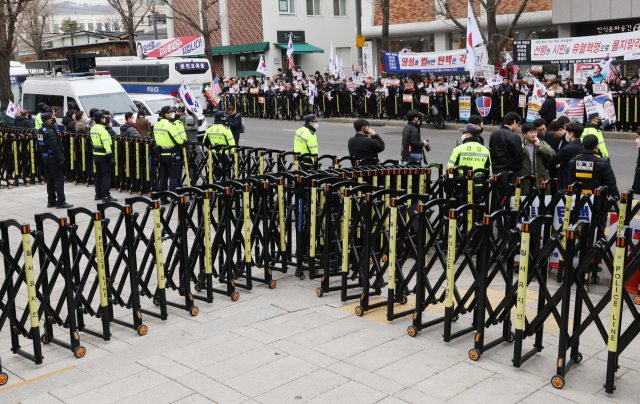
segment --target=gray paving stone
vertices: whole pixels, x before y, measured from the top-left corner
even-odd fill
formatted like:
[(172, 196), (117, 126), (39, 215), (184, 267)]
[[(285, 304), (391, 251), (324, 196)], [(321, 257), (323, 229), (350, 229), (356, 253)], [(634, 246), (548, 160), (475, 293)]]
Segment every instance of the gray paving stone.
[(433, 397), (445, 401), (475, 385), (483, 381), (495, 373), (461, 362), (432, 376), (413, 386), (413, 388), (421, 391)]
[(374, 372), (375, 374), (397, 382), (405, 386), (411, 386), (423, 380), (456, 364), (456, 361), (446, 356), (433, 351), (421, 351), (394, 363), (384, 367)]
[(391, 338), (372, 333), (367, 330), (358, 330), (358, 331), (351, 333), (318, 346), (314, 347), (314, 349), (332, 357), (342, 360), (388, 342)]
[(345, 362), (361, 368), (366, 371), (373, 372), (381, 368), (402, 360), (410, 355), (414, 355), (421, 350), (416, 347), (400, 339), (396, 339), (375, 347), (371, 349), (346, 359)]
[(348, 379), (329, 371), (322, 369), (318, 370), (268, 392), (255, 398), (256, 401), (265, 404), (294, 404), (307, 401), (330, 390), (334, 389), (343, 384), (348, 382)]
[(407, 402), (398, 398), (394, 397), (387, 397), (379, 401), (375, 404), (406, 404)]
[[(284, 310), (265, 303), (264, 305), (246, 310), (239, 310), (234, 313), (239, 315), (229, 315), (220, 319), (204, 324), (192, 327), (184, 331), (194, 336), (203, 339), (207, 338), (215, 334), (244, 327), (266, 319), (278, 316), (286, 313)], [(251, 302), (255, 301), (257, 299), (252, 299)]]
[(218, 361), (211, 365), (204, 368), (198, 369), (201, 373), (215, 380), (223, 382), (250, 371), (281, 359), (288, 355), (283, 352), (268, 346), (261, 345), (255, 348), (221, 361)]
[(336, 321), (317, 328), (300, 333), (289, 338), (291, 341), (307, 347), (315, 347), (339, 338), (356, 332), (359, 330), (363, 329), (362, 325), (347, 321), (348, 319)]
[(575, 401), (560, 397), (549, 392), (543, 390), (539, 390), (524, 398), (520, 403), (525, 404), (530, 404), (549, 403), (553, 402), (555, 404), (572, 404), (577, 402)]
[(414, 404), (443, 404), (444, 402), (436, 398), (432, 397), (414, 389), (410, 388), (407, 388), (402, 390), (395, 394), (394, 393), (394, 397), (399, 398), (409, 403)]
[(208, 404), (215, 403), (215, 402), (199, 394), (191, 394), (191, 395), (182, 399), (178, 401), (175, 401), (174, 404)]
[(226, 381), (225, 384), (231, 388), (251, 398), (261, 395), (273, 389), (283, 385), (312, 372), (318, 369), (316, 366), (292, 356), (287, 357), (258, 368), (234, 378)]
[(22, 400), (21, 399), (20, 404), (58, 404), (63, 403), (63, 402), (57, 399), (50, 394), (49, 393), (45, 393), (29, 399)]
[[(606, 393), (603, 388), (596, 396), (609, 400), (614, 400), (619, 403), (638, 403), (640, 400), (640, 373), (635, 370), (630, 370), (624, 374), (616, 377), (615, 384), (616, 389), (612, 395)], [(604, 384), (605, 377), (602, 373), (602, 384)]]
[(269, 344), (282, 338), (277, 336), (256, 328), (252, 326), (247, 326), (242, 328), (234, 330), (233, 333), (234, 333), (264, 344)]
[(262, 345), (262, 344), (244, 337), (235, 336), (219, 344), (205, 340), (200, 343), (185, 347), (162, 354), (166, 357), (192, 369), (197, 370), (255, 348)]
[(513, 379), (500, 375), (494, 375), (459, 394), (449, 400), (448, 403), (461, 403), (467, 404), (471, 402), (481, 404), (486, 404), (517, 403), (537, 390), (534, 387)]
[(129, 397), (158, 386), (167, 384), (170, 380), (156, 372), (150, 370), (146, 370), (128, 377), (105, 385), (88, 391), (84, 393), (65, 400), (69, 404), (85, 404), (89, 402), (93, 404), (107, 404), (121, 401)]
[(403, 389), (403, 385), (397, 383), (379, 376), (373, 373), (367, 372), (359, 368), (343, 362), (337, 362), (326, 369), (370, 387), (381, 391), (387, 394), (393, 394)]
[(174, 381), (170, 380), (163, 384), (146, 390), (118, 401), (119, 404), (167, 404), (179, 401), (189, 396), (193, 395), (193, 391), (190, 389)]
[(178, 382), (202, 396), (219, 404), (237, 404), (246, 401), (249, 397), (246, 396), (233, 389), (202, 374), (195, 371), (182, 376), (175, 381)]
[(187, 373), (191, 372), (191, 369), (176, 362), (164, 357), (159, 355), (154, 356), (150, 357), (139, 360), (138, 363), (165, 376), (170, 379), (174, 379)]
[(351, 404), (365, 404), (376, 403), (386, 396), (385, 394), (379, 391), (354, 381), (350, 381), (342, 385), (309, 401), (309, 403), (316, 404), (333, 404), (339, 402), (347, 402)]
[(320, 367), (326, 367), (336, 362), (338, 360), (322, 353), (295, 343), (289, 340), (280, 340), (270, 344), (270, 346), (274, 347), (305, 361)]
[(302, 332), (314, 329), (335, 321), (335, 318), (309, 310), (307, 310), (305, 315), (280, 324), (275, 324), (263, 329), (266, 332), (277, 336), (281, 338), (287, 338), (291, 336), (296, 335)]

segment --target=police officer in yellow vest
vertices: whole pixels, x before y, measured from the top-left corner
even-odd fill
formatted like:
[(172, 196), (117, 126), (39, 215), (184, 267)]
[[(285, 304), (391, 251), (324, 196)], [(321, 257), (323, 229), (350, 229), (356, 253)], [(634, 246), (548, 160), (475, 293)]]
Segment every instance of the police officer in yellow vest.
[(589, 123), (585, 125), (585, 128), (581, 137), (582, 141), (589, 135), (595, 135), (598, 140), (598, 146), (600, 154), (605, 158), (608, 158), (609, 154), (605, 144), (604, 137), (601, 131), (602, 125), (604, 118), (597, 113), (593, 113), (589, 115)]
[(48, 107), (45, 103), (40, 103), (38, 104), (37, 105), (37, 112), (38, 112), (35, 118), (35, 128), (39, 130), (42, 126), (43, 122), (42, 118), (42, 114), (45, 112)]
[[(166, 191), (168, 186), (168, 191), (175, 191), (182, 172), (182, 145), (186, 142), (179, 133), (180, 131), (172, 121), (175, 117), (175, 108), (168, 106), (163, 106), (160, 112), (161, 118), (153, 129), (153, 134), (156, 144), (156, 150), (159, 158), (160, 166), (160, 180), (158, 187), (160, 191)], [(166, 199), (162, 199), (160, 204), (167, 204), (170, 202)]]
[(488, 148), (482, 145), (478, 137), (483, 130), (478, 126), (473, 124), (468, 124), (466, 127), (459, 129), (463, 133), (462, 138), (462, 144), (455, 147), (448, 163), (448, 168), (452, 168), (455, 166), (469, 166), (475, 169), (488, 169), (491, 167), (490, 152)]
[[(316, 115), (314, 114), (309, 114), (304, 117), (305, 121), (305, 125), (297, 130), (294, 139), (294, 152), (302, 154), (312, 153), (318, 156), (319, 152), (316, 132), (319, 126)], [(306, 163), (304, 164), (300, 164), (300, 169), (305, 170), (310, 169), (311, 165)]]
[(235, 141), (232, 133), (230, 129), (225, 126), (225, 122), (224, 120), (225, 114), (222, 110), (218, 112), (216, 112), (213, 125), (207, 129), (205, 133), (204, 140), (205, 145), (211, 145), (236, 146)]
[(111, 172), (112, 162), (115, 158), (112, 147), (113, 142), (111, 137), (106, 128), (106, 118), (102, 112), (95, 112), (93, 118), (96, 124), (91, 128), (90, 137), (93, 148), (93, 156), (96, 172), (94, 181), (95, 187), (95, 200), (101, 200), (104, 202), (117, 201), (110, 196), (111, 176)]
[(185, 109), (185, 108), (181, 106), (176, 109), (176, 113), (174, 119), (173, 117), (173, 122), (176, 127), (178, 130), (178, 134), (183, 140), (187, 140), (187, 136), (185, 131), (185, 127), (183, 121), (180, 120), (180, 116), (184, 113)]

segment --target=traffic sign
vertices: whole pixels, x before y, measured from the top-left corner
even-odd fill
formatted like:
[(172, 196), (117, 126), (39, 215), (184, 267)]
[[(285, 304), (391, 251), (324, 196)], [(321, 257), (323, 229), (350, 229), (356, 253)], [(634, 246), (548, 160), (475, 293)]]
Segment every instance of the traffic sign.
[(363, 35), (357, 35), (356, 38), (356, 47), (361, 48), (365, 46), (365, 36)]

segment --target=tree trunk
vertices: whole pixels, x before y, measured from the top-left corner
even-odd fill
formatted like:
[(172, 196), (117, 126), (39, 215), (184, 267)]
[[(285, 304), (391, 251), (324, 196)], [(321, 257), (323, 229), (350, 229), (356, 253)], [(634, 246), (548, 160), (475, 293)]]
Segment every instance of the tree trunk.
[(208, 26), (209, 22), (208, 21), (208, 7), (201, 7), (202, 23), (202, 32), (204, 41), (205, 51), (205, 55), (209, 62), (210, 68), (213, 68), (213, 57), (211, 47), (211, 41), (210, 36), (211, 32)]
[(382, 31), (382, 43), (381, 45), (383, 53), (385, 51), (390, 52), (391, 50), (389, 40), (389, 22), (390, 4), (390, 0), (381, 0), (381, 9), (383, 18)]
[(133, 19), (127, 19), (126, 24), (126, 28), (128, 36), (128, 39), (130, 51), (130, 55), (134, 56), (138, 56), (137, 55), (135, 40), (135, 36), (133, 24)]
[(487, 51), (489, 60), (489, 64), (495, 65), (496, 61), (500, 61), (500, 52), (501, 50), (499, 46), (500, 38), (495, 36), (497, 34), (496, 11), (495, 0), (487, 0), (486, 12), (487, 30)]
[(13, 101), (13, 94), (11, 90), (10, 73), (10, 54), (5, 54), (5, 52), (0, 52), (0, 100), (3, 105), (7, 105), (9, 101)]

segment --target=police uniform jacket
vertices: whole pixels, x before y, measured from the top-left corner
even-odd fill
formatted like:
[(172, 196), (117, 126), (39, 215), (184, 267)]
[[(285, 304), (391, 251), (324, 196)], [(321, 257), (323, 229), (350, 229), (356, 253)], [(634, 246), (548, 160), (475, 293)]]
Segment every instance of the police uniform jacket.
[(585, 150), (583, 153), (573, 158), (569, 164), (569, 169), (572, 182), (581, 182), (583, 191), (592, 191), (601, 186), (607, 186), (609, 195), (619, 199), (620, 195), (617, 185), (615, 176), (611, 167), (609, 160), (603, 157), (597, 151)]
[(64, 157), (63, 148), (60, 137), (58, 135), (55, 125), (50, 125), (43, 123), (37, 134), (38, 146), (43, 158), (43, 163), (47, 165), (63, 163), (65, 159)]

